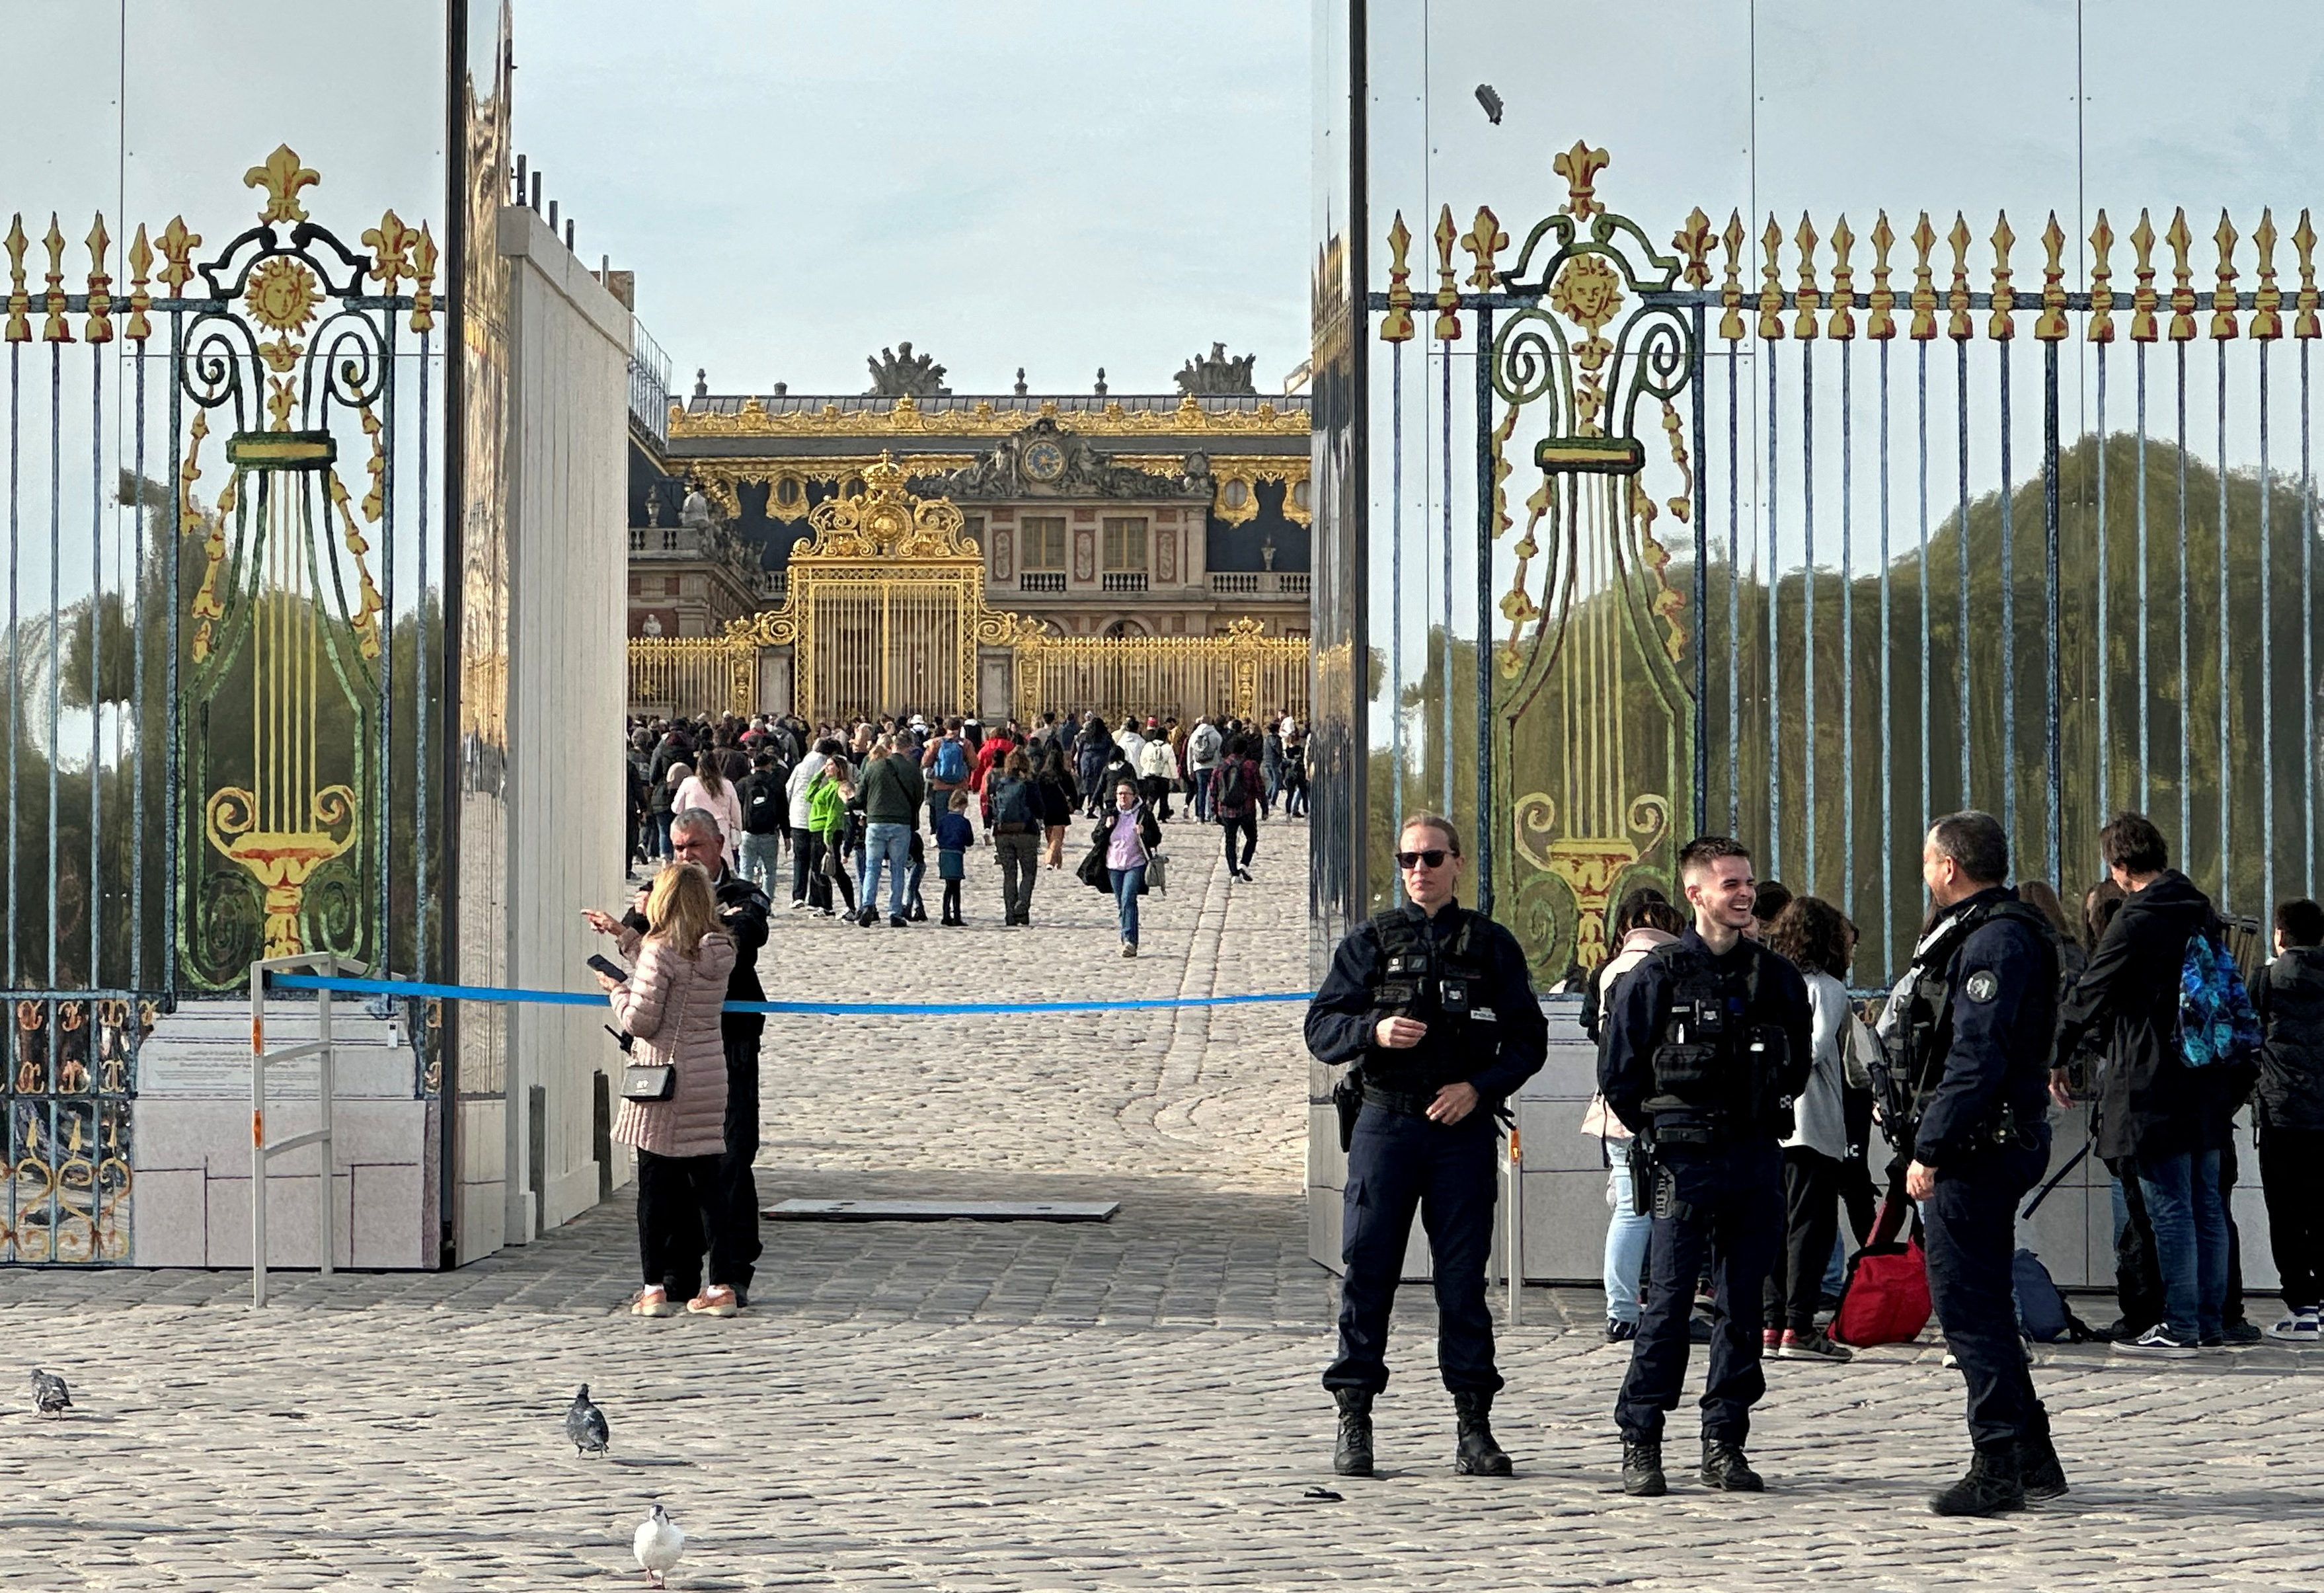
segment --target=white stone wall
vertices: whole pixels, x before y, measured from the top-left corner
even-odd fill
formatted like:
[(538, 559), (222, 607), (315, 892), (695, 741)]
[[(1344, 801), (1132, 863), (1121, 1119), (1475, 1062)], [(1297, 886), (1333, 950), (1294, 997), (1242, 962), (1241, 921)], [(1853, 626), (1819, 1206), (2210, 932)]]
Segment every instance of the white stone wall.
[[(523, 989), (594, 990), (584, 959), (608, 946), (579, 917), (586, 906), (617, 911), (624, 905), (624, 798), (617, 750), (625, 698), (627, 368), (632, 318), (529, 208), (503, 209), (497, 241), (511, 267), (510, 515), (509, 843), (506, 853), (510, 983)], [(593, 1152), (594, 1076), (610, 1073), (617, 1058), (602, 1008), (530, 1006), (511, 1008), (510, 1074), (501, 1131), (505, 1148), (504, 1243), (522, 1243), (595, 1204), (601, 1172)], [(546, 1090), (545, 1129), (536, 1155), (530, 1091)], [(536, 1160), (543, 1172), (538, 1192), (528, 1186)], [(627, 1179), (626, 1159), (616, 1159), (614, 1177)]]

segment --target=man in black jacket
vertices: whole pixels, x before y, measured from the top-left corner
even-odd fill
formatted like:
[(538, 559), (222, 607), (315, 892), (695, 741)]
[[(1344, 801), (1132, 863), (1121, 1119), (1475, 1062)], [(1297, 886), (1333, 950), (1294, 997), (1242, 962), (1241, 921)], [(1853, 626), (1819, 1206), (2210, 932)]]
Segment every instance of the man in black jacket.
[(2106, 1069), (2097, 1110), (2096, 1151), (2126, 1180), (2135, 1178), (2153, 1230), (2164, 1296), (2163, 1321), (2116, 1352), (2164, 1358), (2191, 1358), (2201, 1348), (2221, 1344), (2228, 1272), (2228, 1232), (2220, 1183), (2220, 1163), (2237, 1082), (2226, 1064), (2199, 1073), (2185, 1066), (2179, 1054), (2178, 1018), (2181, 971), (2190, 938), (2216, 931), (2212, 904), (2182, 873), (2168, 867), (2166, 845), (2158, 829), (2143, 815), (2125, 812), (2104, 827), (2099, 841), (2111, 877), (2128, 893), (2061, 1008), (2055, 1054), (2069, 1057), (2092, 1030), (2107, 1026)]
[[(745, 1304), (754, 1263), (761, 1249), (753, 1166), (760, 1144), (760, 1052), (765, 1019), (763, 1014), (727, 1012), (720, 1019), (728, 1079), (721, 1174), (730, 1227), (729, 1252), (738, 1264), (724, 1280), (734, 1287), (738, 1303)], [(737, 952), (726, 994), (727, 1001), (764, 1002), (766, 996), (756, 970), (756, 958), (769, 938), (770, 901), (764, 892), (725, 865), (718, 818), (706, 809), (689, 808), (674, 816), (670, 829), (676, 862), (695, 862), (710, 874), (715, 894), (717, 924), (736, 942)], [(643, 934), (650, 927), (643, 913), (648, 892), (642, 889), (622, 922)], [(591, 921), (606, 934), (612, 928)]]
[(2324, 907), (2306, 898), (2279, 904), (2274, 916), (2275, 958), (2255, 980), (2250, 993), (2264, 1032), (2257, 1098), (2260, 1169), (2285, 1312), (2268, 1332), (2278, 1340), (2314, 1345), (2324, 1333), (2319, 1305), (2324, 1303)]

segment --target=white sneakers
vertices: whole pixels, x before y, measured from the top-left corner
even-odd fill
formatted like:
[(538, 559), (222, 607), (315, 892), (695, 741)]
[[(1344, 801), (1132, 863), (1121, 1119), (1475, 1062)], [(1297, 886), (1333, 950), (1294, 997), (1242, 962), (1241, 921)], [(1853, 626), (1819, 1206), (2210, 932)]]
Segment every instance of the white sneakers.
[(2324, 1341), (2324, 1314), (2320, 1314), (2318, 1307), (2310, 1306), (2288, 1310), (2283, 1317), (2267, 1330), (2269, 1336), (2276, 1340), (2293, 1343), (2312, 1345)]

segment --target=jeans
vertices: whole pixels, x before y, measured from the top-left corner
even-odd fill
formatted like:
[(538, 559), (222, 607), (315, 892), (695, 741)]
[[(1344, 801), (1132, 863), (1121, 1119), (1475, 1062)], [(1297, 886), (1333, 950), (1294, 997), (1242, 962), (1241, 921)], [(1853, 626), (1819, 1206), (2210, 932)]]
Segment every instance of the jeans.
[(2288, 1312), (2318, 1306), (2324, 1284), (2324, 1131), (2261, 1127), (2258, 1158), (2274, 1257), (2279, 1271), (2283, 1301)]
[(791, 831), (792, 878), (791, 884), (791, 898), (795, 903), (808, 899), (810, 882), (820, 865), (821, 849), (811, 829), (795, 826)]
[(1343, 1211), (1343, 1280), (1337, 1357), (1323, 1375), (1324, 1387), (1380, 1391), (1388, 1382), (1385, 1351), (1391, 1311), (1416, 1208), (1429, 1241), (1438, 1328), (1438, 1364), (1444, 1386), (1452, 1392), (1497, 1393), (1504, 1385), (1495, 1365), (1491, 1314), (1486, 1302), (1486, 1271), (1497, 1193), (1497, 1125), (1491, 1112), (1480, 1107), (1450, 1127), (1367, 1102), (1359, 1117), (1350, 1148)]
[(2220, 1336), (2227, 1281), (2227, 1232), (2218, 1181), (2219, 1154), (2214, 1150), (2135, 1158), (2136, 1175), (2153, 1232), (2163, 1294), (2163, 1325), (2173, 1339), (2189, 1345)]
[(899, 823), (876, 822), (867, 824), (863, 851), (862, 909), (866, 914), (877, 911), (877, 896), (883, 864), (888, 871), (890, 916), (901, 917), (905, 907), (910, 825)]
[(1120, 938), (1130, 945), (1138, 944), (1139, 930), (1138, 898), (1144, 880), (1145, 866), (1140, 864), (1129, 869), (1108, 868), (1108, 876), (1117, 904)]
[(669, 861), (674, 855), (671, 845), (670, 830), (674, 814), (669, 808), (651, 812), (649, 815), (650, 833), (647, 851), (650, 861), (655, 856)]
[(1968, 1425), (1973, 1444), (1982, 1450), (2048, 1433), (2047, 1417), (2034, 1388), (2021, 1339), (2012, 1278), (2015, 1208), (2046, 1167), (2049, 1152), (2046, 1132), (2040, 1145), (1969, 1157), (1939, 1171), (1932, 1197), (1923, 1203), (1927, 1279), (1934, 1312), (1966, 1382)]
[(1608, 1176), (1612, 1211), (1604, 1248), (1603, 1279), (1608, 1321), (1636, 1323), (1639, 1321), (1642, 1276), (1653, 1226), (1651, 1213), (1641, 1214), (1635, 1210), (1627, 1141), (1609, 1146), (1613, 1160)]
[(992, 840), (995, 860), (1001, 872), (1004, 904), (1004, 923), (1029, 923), (1029, 905), (1038, 868), (1041, 836), (1036, 833), (993, 835)]
[(739, 870), (742, 876), (767, 892), (770, 899), (774, 894), (782, 839), (779, 833), (745, 833), (742, 838)]
[(1213, 769), (1194, 769), (1191, 806), (1196, 818), (1199, 822), (1210, 822), (1212, 815), (1210, 794)]

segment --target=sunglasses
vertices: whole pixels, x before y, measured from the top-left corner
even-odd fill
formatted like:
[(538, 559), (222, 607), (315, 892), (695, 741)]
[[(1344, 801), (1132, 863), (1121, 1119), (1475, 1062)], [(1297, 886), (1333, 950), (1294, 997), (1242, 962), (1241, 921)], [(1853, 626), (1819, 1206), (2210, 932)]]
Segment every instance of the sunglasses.
[(1428, 849), (1416, 852), (1400, 852), (1395, 854), (1395, 860), (1399, 869), (1409, 870), (1421, 865), (1432, 869), (1443, 866), (1450, 853), (1443, 849)]

